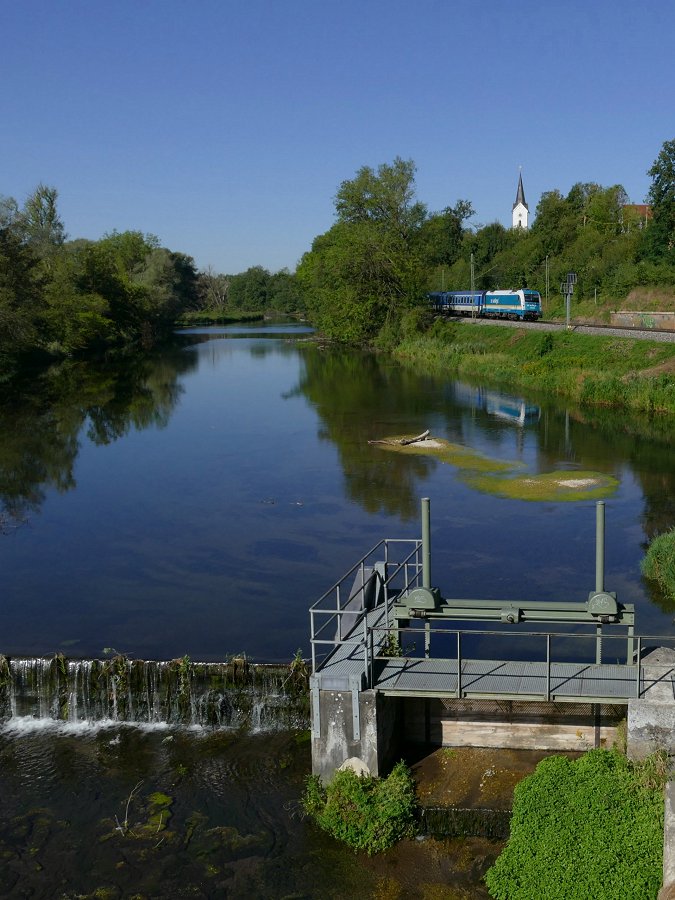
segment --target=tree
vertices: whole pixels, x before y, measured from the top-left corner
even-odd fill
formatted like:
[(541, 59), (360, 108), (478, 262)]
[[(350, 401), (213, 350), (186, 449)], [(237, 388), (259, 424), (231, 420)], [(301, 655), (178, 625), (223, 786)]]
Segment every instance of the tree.
[(42, 303), (41, 283), (37, 273), (38, 260), (32, 251), (22, 240), (21, 234), (9, 217), (5, 216), (5, 227), (0, 226), (0, 369), (7, 367), (10, 361), (19, 355), (35, 348), (38, 336), (37, 325)]
[(319, 327), (335, 339), (350, 342), (372, 341), (385, 327), (392, 333), (405, 310), (418, 301), (424, 294), (424, 272), (420, 256), (419, 232), (427, 214), (424, 205), (415, 200), (414, 177), (414, 162), (396, 158), (393, 164), (380, 165), (376, 173), (369, 167), (361, 168), (354, 179), (342, 182), (336, 196), (336, 224), (325, 234), (315, 239), (311, 251), (302, 258), (297, 274), (299, 283), (303, 286), (308, 308)]
[(230, 276), (228, 297), (230, 306), (245, 311), (257, 311), (265, 309), (268, 304), (268, 298), (269, 286), (271, 277), (269, 271), (260, 266), (254, 266), (241, 273)]
[(664, 143), (660, 152), (648, 173), (652, 180), (647, 199), (652, 209), (652, 220), (647, 227), (645, 238), (647, 256), (655, 260), (662, 260), (675, 265), (675, 139)]
[(404, 160), (397, 156), (392, 164), (381, 164), (376, 173), (369, 167), (361, 167), (354, 179), (342, 182), (336, 196), (336, 210), (338, 221), (356, 224), (366, 222), (374, 223), (399, 234), (405, 240), (421, 225), (426, 216), (426, 207), (415, 199), (414, 179), (416, 167), (412, 160)]
[(20, 219), (25, 239), (42, 263), (45, 270), (49, 271), (53, 263), (54, 257), (62, 246), (66, 237), (63, 224), (58, 214), (56, 204), (58, 193), (56, 189), (46, 186), (41, 183), (27, 199), (22, 211)]
[(209, 310), (222, 311), (228, 302), (229, 280), (228, 276), (222, 274), (216, 273), (212, 266), (208, 266), (206, 270), (199, 273), (199, 292), (203, 307)]
[[(429, 215), (419, 228), (419, 247), (423, 263), (428, 268), (452, 265), (460, 255), (461, 251), (464, 231), (462, 225), (463, 219), (472, 213), (471, 205), (466, 201), (459, 201), (455, 208), (448, 207), (441, 212)], [(461, 208), (459, 215), (457, 208)], [(468, 209), (464, 208), (465, 203)]]

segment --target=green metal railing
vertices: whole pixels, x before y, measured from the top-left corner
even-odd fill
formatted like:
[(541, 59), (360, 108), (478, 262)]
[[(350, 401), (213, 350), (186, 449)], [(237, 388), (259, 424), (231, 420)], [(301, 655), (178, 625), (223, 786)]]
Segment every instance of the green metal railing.
[[(385, 625), (390, 626), (391, 597), (408, 591), (419, 585), (422, 574), (422, 542), (416, 539), (385, 539), (380, 541), (369, 551), (310, 607), (311, 646), (312, 652), (312, 672), (341, 646), (364, 646), (367, 642), (366, 597), (369, 590), (376, 589), (378, 593), (377, 607), (383, 609)], [(347, 616), (355, 616), (353, 632), (360, 631), (361, 637), (341, 637), (341, 621)], [(364, 654), (364, 672), (366, 663)]]
[[(410, 662), (418, 662), (426, 659), (447, 660), (449, 672), (451, 666), (456, 669), (457, 682), (454, 696), (461, 699), (466, 693), (462, 680), (463, 671), (468, 662), (485, 661), (545, 664), (545, 691), (532, 695), (532, 699), (551, 701), (552, 695), (551, 682), (553, 665), (566, 663), (598, 671), (612, 667), (625, 673), (625, 683), (632, 686), (625, 698), (617, 697), (615, 702), (624, 702), (631, 697), (639, 698), (663, 677), (658, 676), (655, 681), (643, 684), (644, 673), (643, 650), (650, 643), (675, 649), (675, 635), (618, 635), (604, 636), (605, 642), (620, 641), (623, 648), (627, 639), (631, 641), (632, 657), (625, 662), (601, 663), (592, 661), (592, 650), (583, 659), (581, 644), (596, 641), (596, 634), (554, 631), (516, 631), (512, 630), (436, 628), (429, 629), (376, 626), (367, 629), (364, 644), (366, 656), (365, 668), (368, 688), (378, 689), (376, 673), (378, 664), (394, 659)], [(505, 654), (495, 656), (491, 651), (499, 640), (528, 642), (539, 651), (536, 659), (524, 660), (514, 655), (505, 658)], [(427, 639), (431, 635), (455, 642), (456, 651), (451, 657), (431, 657)], [(416, 644), (412, 652), (400, 642), (408, 635), (425, 639), (424, 652), (416, 653)], [(488, 641), (489, 645), (478, 657), (473, 653), (465, 655), (463, 646), (470, 638), (473, 645), (478, 641)], [(553, 643), (565, 642), (567, 652), (554, 658)], [(600, 697), (582, 697), (584, 702), (609, 699), (604, 695)], [(390, 649), (399, 645), (401, 652), (382, 653), (382, 647)], [(675, 662), (669, 672), (664, 677), (671, 678), (675, 673)], [(575, 653), (569, 653), (570, 645), (574, 645)]]

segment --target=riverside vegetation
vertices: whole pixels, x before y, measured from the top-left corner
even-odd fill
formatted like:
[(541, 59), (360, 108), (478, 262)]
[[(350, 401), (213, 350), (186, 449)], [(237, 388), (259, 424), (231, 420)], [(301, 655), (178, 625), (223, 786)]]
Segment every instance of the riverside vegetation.
[(486, 876), (487, 887), (495, 900), (556, 900), (563, 897), (567, 900), (614, 900), (618, 897), (639, 899), (656, 898), (662, 879), (663, 821), (663, 789), (667, 779), (668, 761), (665, 754), (656, 754), (642, 763), (633, 764), (617, 750), (593, 750), (574, 761), (562, 756), (549, 757), (538, 764), (536, 771), (515, 787), (510, 840)]
[[(630, 762), (620, 750), (591, 750), (574, 761), (564, 756), (550, 756), (539, 763), (534, 772), (516, 785), (508, 844), (484, 877), (491, 895), (498, 900), (529, 900), (536, 895), (544, 900), (572, 900), (656, 897), (661, 884), (663, 829), (663, 791), (670, 766), (666, 754), (660, 752), (639, 763)], [(304, 811), (325, 831), (354, 849), (373, 854), (387, 849), (400, 839), (413, 837), (418, 828), (415, 789), (411, 774), (404, 763), (398, 763), (387, 778), (362, 777), (350, 769), (338, 771), (326, 787), (317, 776), (308, 777), (303, 802)]]
[(641, 565), (642, 571), (645, 577), (657, 583), (671, 601), (675, 599), (675, 527), (655, 537), (650, 544)]
[[(163, 247), (158, 237), (138, 231), (111, 232), (98, 239), (68, 239), (58, 211), (56, 188), (40, 184), (21, 207), (13, 198), (0, 196), (0, 381), (8, 379), (28, 362), (46, 364), (56, 358), (106, 353), (122, 347), (147, 347), (167, 336), (177, 321), (220, 323), (273, 312), (305, 314), (331, 340), (393, 348), (421, 323), (428, 290), (467, 288), (473, 260), (476, 289), (534, 287), (543, 293), (547, 278), (555, 286), (571, 268), (579, 274), (574, 308), (586, 317), (602, 319), (612, 303), (623, 302), (634, 287), (643, 289), (640, 306), (654, 311), (675, 298), (675, 140), (666, 141), (650, 169), (650, 216), (641, 218), (620, 184), (607, 187), (579, 180), (565, 196), (556, 188), (542, 193), (530, 230), (506, 229), (499, 222), (470, 227), (475, 210), (467, 199), (432, 213), (415, 195), (415, 162), (399, 158), (374, 170), (366, 166), (339, 186), (335, 202), (336, 222), (327, 232), (316, 237), (293, 274), (284, 269), (274, 274), (257, 265), (235, 276), (196, 268), (191, 256)], [(562, 315), (561, 300), (549, 300), (546, 316)]]

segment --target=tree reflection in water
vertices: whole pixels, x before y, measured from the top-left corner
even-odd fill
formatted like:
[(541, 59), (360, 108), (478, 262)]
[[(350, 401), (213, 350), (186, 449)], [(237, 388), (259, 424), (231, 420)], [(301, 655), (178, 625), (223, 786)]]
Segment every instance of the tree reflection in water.
[(154, 355), (131, 357), (106, 365), (68, 361), (52, 368), (28, 386), (14, 387), (11, 396), (0, 398), (0, 527), (6, 530), (19, 525), (40, 511), (46, 492), (51, 488), (63, 493), (75, 488), (74, 468), (80, 447), (80, 436), (85, 428), (89, 440), (98, 445), (110, 444), (129, 433), (131, 429), (163, 428), (168, 422), (182, 392), (178, 377), (196, 366), (196, 355), (182, 348), (166, 348)]

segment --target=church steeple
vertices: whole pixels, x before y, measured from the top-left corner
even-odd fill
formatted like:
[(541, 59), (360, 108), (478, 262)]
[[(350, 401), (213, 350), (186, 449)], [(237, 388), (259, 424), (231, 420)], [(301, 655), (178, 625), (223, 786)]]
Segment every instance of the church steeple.
[(522, 178), (522, 171), (520, 171), (516, 199), (512, 209), (512, 228), (528, 228), (528, 222), (529, 208), (525, 200)]

